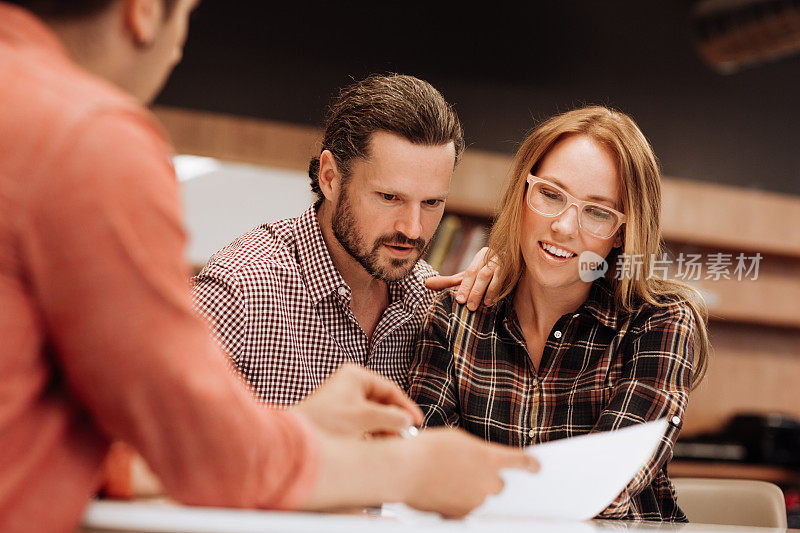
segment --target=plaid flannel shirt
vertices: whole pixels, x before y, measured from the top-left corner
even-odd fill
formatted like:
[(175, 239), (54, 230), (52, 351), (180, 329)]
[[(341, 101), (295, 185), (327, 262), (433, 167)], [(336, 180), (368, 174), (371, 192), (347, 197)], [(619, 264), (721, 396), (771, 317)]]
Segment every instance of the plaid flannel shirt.
[(436, 273), (423, 261), (419, 261), (408, 275), (396, 282), (389, 283), (390, 302), (370, 338), (362, 330), (350, 308), (351, 290), (335, 267), (321, 233), (313, 205), (299, 217), (260, 226), (245, 234), (217, 253), (193, 280), (193, 294), (196, 310), (210, 321), (215, 337), (258, 399), (277, 407), (290, 405), (301, 400), (316, 389), (328, 376), (346, 362), (358, 363), (383, 375), (405, 388), (410, 362), (425, 313), (431, 304), (435, 293), (424, 287), (424, 279)]
[(669, 427), (653, 457), (600, 517), (633, 519), (687, 521), (677, 504), (675, 493), (666, 471), (682, 422), (689, 395), (694, 346), (694, 321), (690, 309), (681, 303), (662, 307), (644, 306), (631, 316), (618, 311), (606, 279), (594, 282), (588, 298), (577, 311), (560, 317), (548, 336), (539, 368), (534, 370), (512, 303), (513, 293), (493, 307), (481, 307), (474, 313), (455, 301), (452, 290), (438, 296), (425, 321), (409, 375), (410, 395), (424, 411), (427, 426), (457, 426), (487, 440), (519, 447), (595, 432), (612, 430), (669, 416)]

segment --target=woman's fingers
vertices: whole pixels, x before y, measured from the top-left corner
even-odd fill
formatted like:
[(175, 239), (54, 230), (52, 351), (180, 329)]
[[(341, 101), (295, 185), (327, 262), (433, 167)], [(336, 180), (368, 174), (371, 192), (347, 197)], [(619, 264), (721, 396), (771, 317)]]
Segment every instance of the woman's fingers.
[(425, 284), (428, 289), (437, 291), (442, 290), (459, 285), (462, 281), (464, 275), (464, 271), (459, 273), (447, 276), (438, 275), (429, 277), (425, 280)]

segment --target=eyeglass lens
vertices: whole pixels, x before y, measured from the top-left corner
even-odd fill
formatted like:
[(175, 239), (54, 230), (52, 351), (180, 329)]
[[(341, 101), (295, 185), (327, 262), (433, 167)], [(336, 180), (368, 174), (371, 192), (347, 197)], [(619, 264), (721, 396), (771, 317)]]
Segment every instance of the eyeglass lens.
[[(563, 191), (537, 181), (530, 189), (528, 200), (531, 208), (545, 216), (559, 216), (567, 207), (570, 201)], [(611, 234), (617, 225), (619, 217), (613, 212), (595, 204), (584, 205), (580, 212), (580, 225), (583, 230), (601, 237), (605, 237)]]

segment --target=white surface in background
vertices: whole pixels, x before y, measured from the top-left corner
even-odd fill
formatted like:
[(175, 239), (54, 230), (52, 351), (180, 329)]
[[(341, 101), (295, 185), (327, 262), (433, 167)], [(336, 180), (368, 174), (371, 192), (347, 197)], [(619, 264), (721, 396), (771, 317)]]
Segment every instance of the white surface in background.
[(189, 155), (178, 155), (173, 157), (173, 164), (177, 177), (180, 182), (187, 181), (222, 168), (223, 163), (215, 158)]
[(276, 169), (236, 163), (224, 162), (210, 158), (181, 155), (173, 159), (180, 184), (184, 210), (184, 223), (188, 233), (187, 261), (191, 264), (204, 264), (212, 254), (227, 245), (240, 235), (257, 226), (284, 218), (299, 216), (314, 200), (307, 175), (299, 171)]

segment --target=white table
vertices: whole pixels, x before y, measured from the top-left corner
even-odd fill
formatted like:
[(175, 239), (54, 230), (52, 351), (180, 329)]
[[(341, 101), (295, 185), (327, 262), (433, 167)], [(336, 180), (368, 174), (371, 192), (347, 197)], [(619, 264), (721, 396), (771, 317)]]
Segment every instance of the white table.
[(687, 533), (701, 532), (762, 533), (786, 531), (777, 529), (696, 524), (666, 524), (603, 520), (576, 522), (533, 519), (488, 518), (459, 520), (446, 520), (431, 516), (381, 516), (362, 514), (298, 513), (189, 507), (157, 503), (93, 502), (87, 510), (82, 531), (88, 532), (165, 533), (253, 533), (271, 532), (290, 533), (312, 533), (413, 532), (417, 533), (490, 532), (513, 533), (520, 532), (584, 533), (632, 530), (649, 531), (679, 531)]

